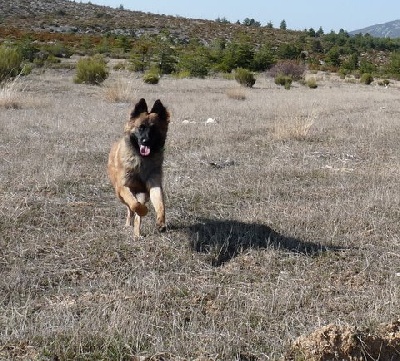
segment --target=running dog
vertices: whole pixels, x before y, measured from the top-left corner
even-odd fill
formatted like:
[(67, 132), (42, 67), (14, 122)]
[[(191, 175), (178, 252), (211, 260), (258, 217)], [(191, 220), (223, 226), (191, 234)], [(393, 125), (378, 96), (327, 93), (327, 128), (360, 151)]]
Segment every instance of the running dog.
[(108, 162), (108, 174), (117, 196), (127, 207), (127, 213), (126, 226), (132, 225), (133, 217), (134, 237), (140, 237), (141, 218), (147, 214), (148, 210), (145, 204), (149, 199), (153, 205), (156, 213), (156, 226), (160, 232), (166, 231), (164, 197), (162, 183), (162, 168), (164, 156), (164, 149), (170, 117), (169, 113), (160, 100), (156, 100), (149, 113), (145, 99), (141, 98), (135, 106), (125, 127), (123, 137), (111, 147)]

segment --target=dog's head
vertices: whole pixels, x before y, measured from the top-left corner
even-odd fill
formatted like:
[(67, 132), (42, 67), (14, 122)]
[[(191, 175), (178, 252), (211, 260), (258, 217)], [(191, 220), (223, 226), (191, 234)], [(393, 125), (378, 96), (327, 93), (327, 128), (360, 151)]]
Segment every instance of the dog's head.
[(149, 111), (145, 99), (141, 98), (135, 106), (132, 112), (129, 120), (125, 127), (125, 133), (129, 138), (131, 143), (141, 156), (146, 157), (162, 151), (164, 147), (168, 129), (169, 117), (170, 117), (169, 113), (160, 100), (156, 100), (150, 112)]

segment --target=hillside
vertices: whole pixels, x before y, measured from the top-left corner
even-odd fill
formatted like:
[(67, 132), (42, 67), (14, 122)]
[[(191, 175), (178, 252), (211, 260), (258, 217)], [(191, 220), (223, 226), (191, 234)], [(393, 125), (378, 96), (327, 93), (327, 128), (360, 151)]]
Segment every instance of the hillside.
[(369, 34), (374, 37), (383, 38), (399, 38), (400, 36), (400, 20), (397, 20), (389, 22), (386, 23), (373, 25), (362, 29), (355, 30), (349, 33), (352, 35), (360, 34)]
[(217, 38), (229, 39), (239, 32), (244, 32), (251, 35), (255, 39), (269, 37), (275, 40), (284, 40), (297, 32), (285, 31), (263, 27), (251, 27), (237, 24), (219, 23), (214, 21), (197, 19), (188, 19), (180, 17), (153, 14), (136, 11), (117, 9), (105, 6), (74, 2), (66, 0), (36, 0), (32, 1), (22, 0), (16, 2), (12, 0), (2, 0), (0, 4), (0, 26), (4, 33), (6, 29), (18, 29), (27, 32), (48, 32), (52, 33), (97, 35), (108, 34), (139, 36), (145, 34), (158, 34), (162, 32), (167, 32), (180, 42), (187, 42), (192, 38), (198, 38), (203, 42), (207, 43)]
[[(108, 58), (121, 59), (130, 59), (129, 70), (143, 72), (155, 67), (163, 74), (177, 74), (201, 77), (217, 73), (231, 73), (233, 69), (244, 68), (256, 72), (268, 71), (276, 64), (287, 61), (301, 63), (314, 71), (318, 70), (335, 72), (339, 71), (342, 75), (372, 73), (381, 77), (400, 78), (400, 72), (395, 55), (400, 49), (400, 39), (365, 36), (351, 36), (344, 31), (338, 33), (320, 34), (312, 29), (304, 31), (295, 31), (228, 23), (217, 21), (194, 19), (141, 12), (64, 0), (21, 0), (16, 3), (10, 0), (3, 0), (0, 4), (0, 45), (5, 42), (17, 48), (24, 60), (36, 66), (52, 66), (59, 63), (61, 58), (69, 58), (72, 54), (81, 55), (89, 55), (100, 54)], [(21, 61), (12, 68), (22, 70), (23, 65)], [(11, 71), (5, 69), (2, 73), (7, 75)]]

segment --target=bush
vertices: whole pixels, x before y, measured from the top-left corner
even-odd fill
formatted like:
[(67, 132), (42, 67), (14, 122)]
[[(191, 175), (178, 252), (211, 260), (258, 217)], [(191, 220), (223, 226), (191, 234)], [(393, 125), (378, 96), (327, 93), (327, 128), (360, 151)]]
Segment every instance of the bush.
[(315, 78), (311, 78), (309, 79), (308, 79), (306, 83), (309, 88), (311, 89), (315, 89), (319, 86), (318, 85)]
[(8, 78), (14, 77), (20, 73), (22, 65), (22, 55), (18, 49), (2, 45), (0, 48), (0, 82)]
[(374, 80), (373, 76), (369, 73), (366, 73), (362, 74), (362, 75), (360, 79), (360, 83), (368, 85), (372, 83)]
[(292, 80), (299, 80), (304, 77), (303, 76), (306, 69), (305, 65), (293, 60), (285, 60), (287, 61), (283, 61), (279, 62), (273, 66), (269, 72), (270, 76), (274, 78), (275, 78), (279, 75), (287, 76), (291, 77)]
[(116, 71), (125, 70), (126, 66), (127, 65), (123, 62), (118, 62), (120, 63), (115, 64), (113, 68)]
[(371, 62), (368, 61), (364, 59), (363, 58), (360, 62), (360, 64), (359, 69), (361, 73), (374, 73), (377, 69), (376, 65)]
[(338, 70), (338, 74), (340, 78), (340, 79), (344, 80), (345, 79), (347, 75), (349, 75), (350, 72), (347, 69), (341, 68)]
[(380, 86), (383, 86), (388, 87), (390, 84), (390, 80), (385, 78), (385, 79), (382, 80), (378, 82), (379, 87)]
[(400, 53), (393, 52), (390, 58), (390, 60), (386, 68), (386, 73), (391, 75), (394, 79), (400, 79)]
[(54, 57), (59, 58), (70, 58), (73, 53), (71, 49), (62, 43), (53, 43), (55, 44), (48, 45), (44, 47), (44, 50), (48, 53)]
[(235, 71), (235, 79), (239, 84), (250, 88), (254, 85), (256, 81), (253, 73), (246, 69), (241, 68), (237, 68)]
[(190, 78), (191, 74), (190, 74), (189, 70), (181, 70), (181, 71), (173, 73), (172, 76), (177, 79), (179, 79)]
[(76, 75), (74, 79), (74, 82), (79, 84), (83, 83), (99, 85), (101, 83), (107, 78), (109, 74), (107, 70), (105, 60), (101, 57), (95, 56), (93, 57), (80, 59), (77, 64), (76, 69)]
[(237, 100), (244, 100), (246, 99), (246, 95), (243, 89), (244, 88), (238, 88), (236, 89), (228, 89), (226, 92), (226, 94), (229, 98)]
[(159, 73), (157, 71), (153, 70), (148, 70), (143, 76), (143, 81), (148, 84), (158, 84), (160, 77)]
[(293, 79), (289, 76), (281, 74), (277, 74), (275, 78), (275, 84), (280, 85), (285, 87), (285, 89), (289, 90), (291, 86)]
[(22, 68), (21, 69), (20, 74), (23, 76), (29, 75), (32, 71), (32, 65), (28, 64), (24, 64)]
[(204, 78), (208, 75), (209, 71), (209, 62), (205, 54), (191, 53), (183, 54), (181, 57), (177, 67), (177, 72), (189, 72), (190, 76), (193, 77)]

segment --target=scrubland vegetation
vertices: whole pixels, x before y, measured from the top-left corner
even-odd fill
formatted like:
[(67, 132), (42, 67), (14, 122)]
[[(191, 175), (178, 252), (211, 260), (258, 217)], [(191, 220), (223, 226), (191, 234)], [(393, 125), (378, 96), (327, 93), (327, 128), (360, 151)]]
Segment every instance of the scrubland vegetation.
[[(398, 79), (400, 75), (400, 39), (374, 38), (367, 34), (351, 36), (344, 30), (324, 33), (322, 27), (317, 31), (311, 28), (303, 31), (290, 31), (284, 25), (275, 30), (272, 25), (262, 26), (253, 19), (246, 19), (241, 23), (232, 24), (227, 21), (196, 21), (175, 17), (167, 17), (70, 2), (64, 9), (59, 8), (64, 2), (58, 0), (47, 4), (48, 8), (42, 6), (35, 10), (41, 15), (24, 14), (6, 14), (0, 26), (0, 81), (19, 72), (28, 64), (30, 68), (47, 66), (58, 67), (61, 59), (76, 54), (89, 57), (100, 54), (107, 58), (118, 58), (124, 61), (126, 68), (134, 72), (151, 73), (151, 81), (164, 74), (173, 74), (178, 77), (204, 77), (217, 74), (234, 72), (238, 68), (254, 72), (263, 72), (274, 68), (288, 70), (291, 63), (294, 73), (282, 74), (295, 80), (301, 67), (316, 71), (338, 72), (343, 77), (360, 77), (364, 74), (369, 74), (374, 78), (385, 78)], [(40, 24), (41, 28), (33, 31), (21, 19), (28, 19), (33, 15), (31, 27)], [(84, 14), (78, 22), (75, 16)], [(126, 30), (117, 29), (118, 24)], [(20, 28), (12, 30), (19, 23)], [(5, 11), (10, 8), (3, 6)]]

